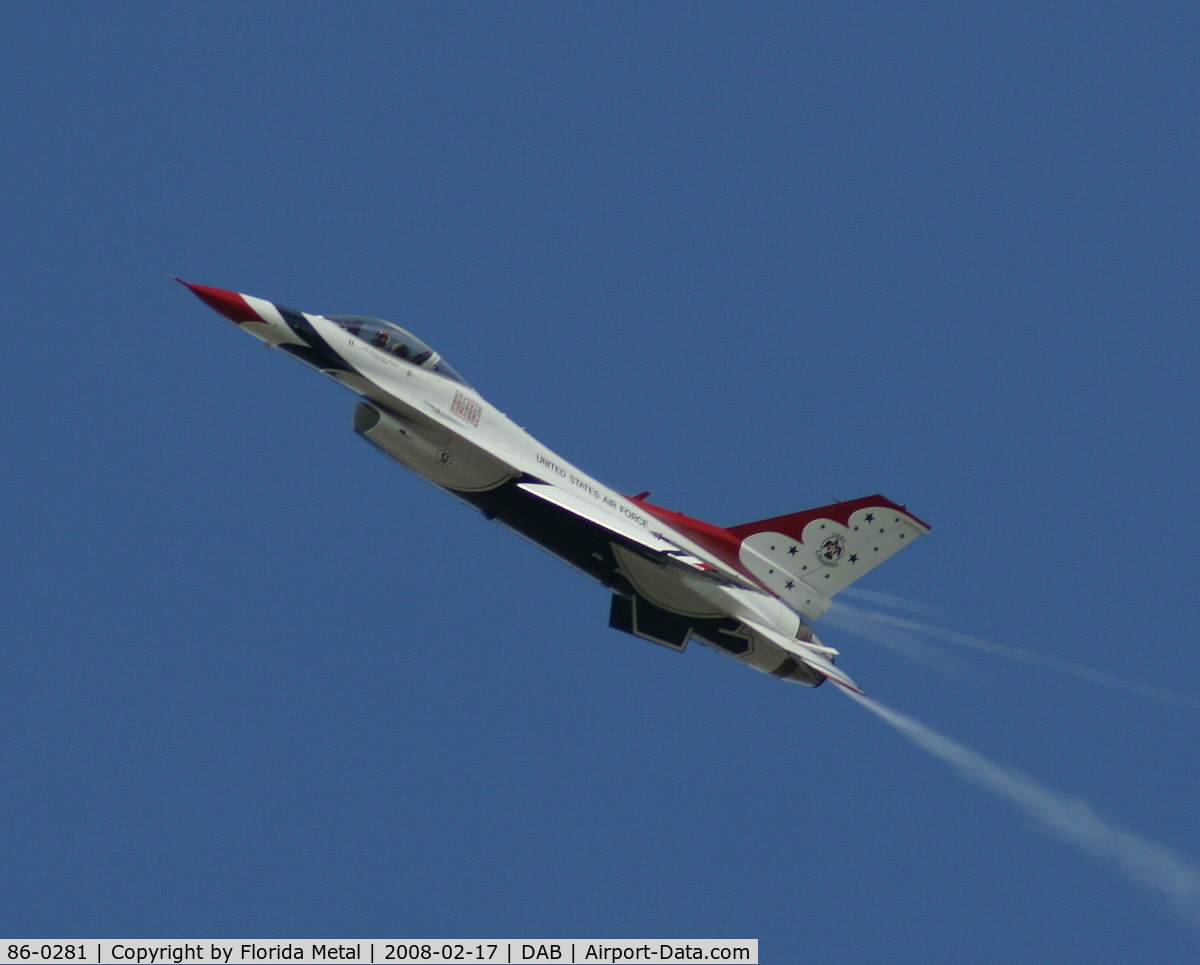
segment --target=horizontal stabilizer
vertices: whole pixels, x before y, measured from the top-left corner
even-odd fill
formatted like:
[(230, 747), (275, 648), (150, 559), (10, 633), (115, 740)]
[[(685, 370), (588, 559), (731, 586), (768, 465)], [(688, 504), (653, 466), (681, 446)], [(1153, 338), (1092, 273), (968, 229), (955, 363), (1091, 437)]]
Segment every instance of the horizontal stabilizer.
[[(835, 666), (828, 656), (800, 640), (791, 638), (780, 632), (764, 625), (743, 619), (742, 622), (748, 627), (793, 655), (805, 664), (839, 685), (866, 697), (865, 692), (846, 674)], [(830, 648), (821, 647), (822, 651)]]

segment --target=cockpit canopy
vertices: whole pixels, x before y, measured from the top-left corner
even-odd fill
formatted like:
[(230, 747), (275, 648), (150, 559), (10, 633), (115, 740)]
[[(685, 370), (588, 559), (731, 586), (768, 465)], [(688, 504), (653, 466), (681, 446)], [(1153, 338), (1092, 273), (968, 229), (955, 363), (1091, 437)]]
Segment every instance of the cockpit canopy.
[(368, 316), (352, 315), (330, 315), (325, 317), (355, 336), (383, 351), (416, 366), (432, 371), (465, 385), (465, 380), (431, 348), (407, 330), (384, 320)]

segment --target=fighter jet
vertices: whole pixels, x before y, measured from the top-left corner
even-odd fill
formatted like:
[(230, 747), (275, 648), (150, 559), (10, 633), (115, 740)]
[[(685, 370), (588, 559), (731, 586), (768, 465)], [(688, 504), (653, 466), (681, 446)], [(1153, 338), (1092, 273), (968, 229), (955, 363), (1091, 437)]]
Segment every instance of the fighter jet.
[(414, 473), (591, 577), (612, 592), (609, 624), (613, 628), (680, 652), (693, 640), (777, 678), (813, 688), (828, 679), (860, 694), (864, 692), (834, 662), (838, 652), (820, 641), (809, 624), (826, 612), (834, 595), (930, 528), (903, 508), (880, 494), (724, 528), (648, 502), (649, 492), (622, 496), (538, 442), (484, 399), (436, 351), (404, 328), (372, 316), (307, 314), (252, 296), (178, 280), (208, 305), (258, 339), (289, 354), (353, 391), (359, 398), (352, 425), (360, 435)]

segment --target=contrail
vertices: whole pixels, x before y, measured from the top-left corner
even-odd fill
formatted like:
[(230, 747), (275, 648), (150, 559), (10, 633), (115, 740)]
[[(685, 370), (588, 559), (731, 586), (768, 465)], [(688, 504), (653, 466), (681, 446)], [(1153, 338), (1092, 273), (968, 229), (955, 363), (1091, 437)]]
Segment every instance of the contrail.
[(906, 631), (927, 636), (1020, 662), (1052, 670), (1113, 689), (1142, 696), (1164, 703), (1200, 710), (1200, 699), (1165, 688), (1136, 681), (1072, 662), (1026, 650), (997, 643), (928, 624), (837, 603), (831, 615), (847, 630), (902, 652), (908, 649), (907, 655), (922, 662), (929, 662), (928, 649), (917, 651), (913, 644), (918, 642), (894, 631)]
[(1011, 802), (1047, 832), (1112, 865), (1134, 883), (1168, 898), (1173, 913), (1186, 924), (1200, 930), (1200, 868), (1167, 848), (1111, 824), (1098, 815), (1086, 801), (1058, 793), (1025, 774), (1002, 767), (973, 750), (880, 703), (843, 688), (839, 689), (887, 722), (917, 746), (950, 764), (964, 779)]
[(835, 601), (823, 618), (823, 623), (867, 639), (893, 650), (906, 658), (949, 676), (956, 676), (956, 660), (944, 648), (927, 642), (912, 632), (883, 623), (880, 614)]
[(882, 606), (918, 614), (924, 616), (942, 620), (949, 620), (949, 614), (922, 603), (894, 595), (861, 589), (857, 587), (852, 586), (841, 590), (842, 594)]

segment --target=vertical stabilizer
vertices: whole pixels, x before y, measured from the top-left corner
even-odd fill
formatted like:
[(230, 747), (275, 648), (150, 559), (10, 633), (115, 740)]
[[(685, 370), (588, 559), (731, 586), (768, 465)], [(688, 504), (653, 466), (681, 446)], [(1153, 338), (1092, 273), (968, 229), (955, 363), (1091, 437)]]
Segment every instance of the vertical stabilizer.
[(805, 616), (816, 619), (828, 608), (830, 598), (916, 538), (929, 531), (929, 526), (886, 497), (876, 495), (731, 527), (729, 531), (741, 540), (740, 562), (774, 592)]

